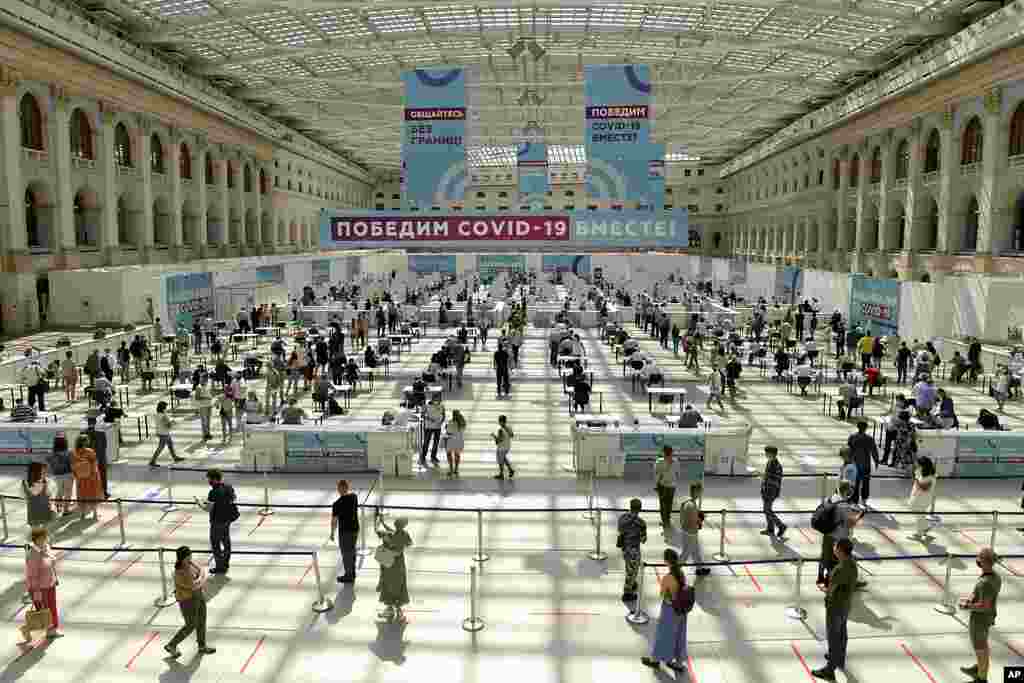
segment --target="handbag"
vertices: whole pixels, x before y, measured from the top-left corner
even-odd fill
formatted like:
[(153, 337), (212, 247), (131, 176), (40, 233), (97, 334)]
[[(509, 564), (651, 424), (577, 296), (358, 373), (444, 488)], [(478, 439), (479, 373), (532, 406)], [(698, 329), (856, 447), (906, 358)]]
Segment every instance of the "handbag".
[(386, 546), (381, 544), (374, 552), (374, 557), (380, 566), (386, 568), (390, 568), (394, 564), (397, 554)]
[(624, 548), (624, 535), (623, 533), (619, 533), (617, 537), (616, 546), (618, 548)]
[(45, 631), (49, 630), (52, 624), (52, 614), (48, 608), (44, 607), (40, 609), (30, 609), (25, 612), (25, 623), (22, 630), (29, 631)]

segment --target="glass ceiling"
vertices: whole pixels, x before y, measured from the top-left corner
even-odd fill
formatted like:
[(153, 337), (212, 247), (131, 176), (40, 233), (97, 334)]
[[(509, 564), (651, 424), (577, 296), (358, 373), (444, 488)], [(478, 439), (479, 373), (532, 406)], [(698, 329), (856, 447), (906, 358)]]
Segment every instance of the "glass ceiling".
[[(497, 146), (472, 146), (467, 149), (467, 162), (472, 167), (514, 167), (516, 163), (516, 145), (499, 145)], [(586, 162), (586, 153), (583, 145), (548, 145), (548, 163), (553, 166), (583, 166)], [(679, 152), (665, 154), (665, 162), (701, 161), (701, 157)]]
[[(398, 167), (403, 70), (442, 64), (475, 66), (480, 78), (473, 86), (474, 136), (479, 144), (469, 152), (473, 165), (512, 165), (510, 151), (524, 120), (536, 120), (550, 132), (552, 163), (582, 164), (582, 91), (580, 75), (582, 64), (636, 62), (649, 63), (654, 71), (656, 135), (669, 145), (684, 145), (692, 156), (724, 162), (809, 111), (824, 104), (907, 55), (908, 51), (936, 38), (921, 28), (961, 9), (962, 0), (743, 0), (728, 2), (685, 0), (668, 3), (532, 0), (457, 2), (377, 0), (356, 5), (349, 0), (319, 0), (309, 4), (278, 0), (118, 0), (105, 6), (123, 16), (128, 41), (185, 56), (186, 67), (265, 113), (368, 166), (390, 169)], [(541, 47), (539, 58), (527, 50), (515, 57), (508, 50), (523, 38)], [(539, 94), (545, 106), (529, 110), (516, 104), (527, 91)], [(88, 0), (75, 0), (88, 10)]]

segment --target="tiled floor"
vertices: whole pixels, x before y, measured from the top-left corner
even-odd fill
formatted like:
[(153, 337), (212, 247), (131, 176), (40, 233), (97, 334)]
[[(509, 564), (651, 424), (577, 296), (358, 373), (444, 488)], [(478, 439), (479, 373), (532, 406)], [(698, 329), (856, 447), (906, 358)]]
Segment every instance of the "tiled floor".
[[(450, 482), (433, 470), (377, 489), (371, 477), (356, 477), (356, 488), (368, 504), (460, 508), (456, 510), (403, 510), (415, 544), (409, 552), (410, 623), (403, 627), (377, 623), (376, 568), (372, 553), (363, 559), (357, 584), (340, 590), (334, 580), (337, 549), (327, 541), (333, 478), (307, 475), (264, 476), (229, 473), (246, 507), (233, 532), (235, 549), (260, 553), (235, 557), (230, 578), (211, 581), (209, 624), (216, 655), (196, 659), (192, 640), (177, 664), (163, 658), (162, 646), (181, 622), (177, 607), (153, 607), (161, 589), (157, 547), (208, 547), (205, 513), (189, 505), (166, 513), (154, 502), (167, 497), (167, 472), (145, 468), (155, 440), (136, 445), (134, 426), (125, 426), (126, 447), (112, 472), (114, 496), (146, 502), (123, 504), (127, 549), (68, 552), (61, 561), (59, 597), (67, 638), (19, 649), (15, 625), (22, 613), (21, 550), (0, 552), (0, 610), (11, 623), (0, 649), (5, 655), (0, 681), (406, 681), (440, 676), (452, 681), (641, 681), (675, 676), (653, 673), (639, 664), (655, 625), (630, 626), (620, 600), (623, 562), (615, 547), (614, 513), (602, 515), (599, 528), (575, 508), (585, 507), (587, 488), (564, 469), (569, 459), (567, 402), (546, 363), (545, 331), (532, 331), (509, 400), (496, 401), (488, 351), (475, 353), (465, 388), (446, 397), (447, 409), (461, 409), (470, 422), (462, 479)], [(858, 595), (851, 617), (850, 680), (961, 681), (957, 668), (972, 659), (963, 614), (948, 618), (935, 612), (946, 570), (945, 560), (870, 561), (895, 554), (972, 553), (991, 538), (989, 510), (1017, 511), (1019, 481), (943, 481), (938, 510), (979, 513), (945, 517), (927, 546), (907, 539), (909, 518), (886, 513), (871, 514), (857, 534), (857, 553), (870, 587)], [(700, 584), (688, 634), (693, 682), (810, 681), (805, 666), (819, 667), (824, 650), (824, 614), (811, 563), (804, 567), (800, 586), (807, 622), (788, 620), (784, 609), (795, 602), (796, 562), (772, 565), (740, 564), (718, 569)], [(752, 424), (752, 454), (768, 443), (779, 445), (788, 474), (833, 471), (837, 449), (851, 426), (822, 416), (820, 399), (801, 399), (746, 369), (743, 393), (725, 416)], [(705, 509), (749, 511), (727, 516), (724, 534), (715, 514), (703, 534), (706, 553), (716, 552), (721, 541), (732, 560), (815, 557), (820, 543), (806, 512), (818, 502), (817, 479), (790, 477), (785, 483), (780, 509), (791, 526), (787, 543), (774, 545), (761, 535), (757, 480), (709, 478)], [(993, 644), (993, 680), (1001, 680), (1003, 664), (1024, 664), (1021, 558), (999, 568), (1005, 579)], [(609, 349), (589, 335), (585, 343), (606, 410), (627, 416), (647, 413), (647, 396), (632, 395)], [(442, 340), (436, 329), (392, 368), (392, 377), (352, 402), (355, 416), (376, 416), (399, 401), (399, 392)], [(658, 532), (653, 491), (642, 483), (600, 481), (597, 502), (622, 508), (633, 495), (643, 498), (651, 533), (645, 556), (655, 561), (666, 544)], [(62, 546), (111, 549), (121, 541), (115, 505), (107, 505), (98, 523), (73, 521), (57, 537)], [(184, 409), (175, 433), (195, 469), (215, 463), (229, 469), (238, 461), (240, 446), (208, 450), (199, 441), (198, 421)], [(519, 468), (514, 482), (495, 482), (489, 435), (499, 413), (508, 414), (519, 437), (511, 455)], [(477, 539), (477, 508), (481, 513), (483, 548), (491, 557), (480, 565), (479, 611), (487, 627), (475, 635), (462, 630)], [(878, 510), (903, 511), (908, 487), (902, 479), (877, 478), (872, 503)], [(172, 473), (175, 500), (206, 494), (201, 471)], [(973, 388), (955, 388), (953, 396), (963, 417), (993, 403)], [(967, 592), (977, 571), (970, 560), (952, 560), (952, 594)], [(1012, 518), (997, 529), (996, 548), (1005, 555), (1024, 552)], [(670, 383), (701, 384), (667, 353), (644, 341), (669, 370)], [(20, 542), (24, 532), (22, 504), (8, 500), (9, 541)], [(280, 508), (269, 518), (256, 514), (266, 486), (274, 504), (320, 505), (316, 508)], [(334, 609), (315, 614), (317, 566)], [(134, 384), (129, 412), (151, 409), (160, 395), (136, 397)], [(0, 480), (0, 491), (16, 496), (18, 471), (6, 470)], [(644, 609), (656, 615), (653, 573), (647, 570)], [(1009, 403), (1007, 421), (1015, 429), (1023, 425), (1019, 403)], [(590, 560), (598, 528), (607, 561)], [(280, 549), (318, 551), (316, 568), (309, 555), (275, 556)], [(869, 401), (867, 415), (880, 414), (889, 402)], [(369, 527), (365, 545), (377, 545)], [(82, 412), (78, 402), (64, 412)]]

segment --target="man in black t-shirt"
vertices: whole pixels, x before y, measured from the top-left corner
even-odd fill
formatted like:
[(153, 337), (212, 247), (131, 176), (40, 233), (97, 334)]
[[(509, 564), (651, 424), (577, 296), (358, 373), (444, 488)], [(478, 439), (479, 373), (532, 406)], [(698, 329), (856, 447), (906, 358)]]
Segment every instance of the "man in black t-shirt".
[(232, 547), (230, 535), (230, 526), (239, 516), (235, 491), (231, 485), (224, 483), (222, 471), (211, 468), (206, 475), (210, 488), (207, 500), (203, 502), (196, 500), (198, 506), (209, 512), (210, 522), (210, 542), (215, 565), (209, 574), (225, 574), (229, 571)]
[(356, 541), (359, 530), (358, 507), (358, 498), (356, 494), (350, 491), (350, 483), (343, 479), (338, 481), (337, 488), (339, 496), (332, 506), (331, 528), (330, 539), (334, 541), (336, 529), (338, 534), (338, 541), (344, 569), (344, 574), (336, 578), (339, 583), (354, 583), (356, 576), (355, 571)]
[(507, 397), (510, 393), (510, 384), (509, 365), (510, 355), (505, 349), (503, 344), (499, 344), (498, 348), (493, 357), (497, 375), (497, 394), (500, 398), (503, 392)]

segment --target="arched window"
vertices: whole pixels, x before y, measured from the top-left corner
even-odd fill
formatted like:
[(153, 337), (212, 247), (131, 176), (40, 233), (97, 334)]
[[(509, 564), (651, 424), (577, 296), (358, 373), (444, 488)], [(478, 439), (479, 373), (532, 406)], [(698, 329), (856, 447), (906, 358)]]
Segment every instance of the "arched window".
[(264, 169), (260, 169), (259, 175), (260, 193), (261, 195), (265, 195), (269, 193), (269, 188), (268, 177)]
[(36, 198), (31, 189), (26, 189), (24, 198), (25, 206), (25, 224), (27, 235), (27, 242), (29, 247), (40, 247), (41, 245), (38, 208)]
[(21, 146), (28, 149), (43, 150), (42, 115), (37, 100), (31, 93), (23, 95), (19, 108), (21, 135)]
[(902, 140), (899, 145), (896, 152), (896, 159), (895, 178), (898, 180), (903, 180), (907, 178), (909, 169), (909, 144), (907, 140)]
[(1016, 109), (1012, 117), (1010, 125), (1009, 148), (1009, 156), (1015, 156), (1024, 154), (1024, 101)]
[(116, 215), (118, 234), (118, 240), (120, 245), (130, 246), (134, 246), (134, 241), (130, 232), (128, 222), (128, 212), (123, 196), (117, 200), (117, 208)]
[(962, 140), (962, 145), (961, 164), (964, 165), (977, 163), (982, 160), (983, 132), (980, 121), (977, 117), (973, 117), (968, 123), (964, 130)]
[(252, 192), (252, 179), (251, 170), (249, 166), (245, 165), (243, 169), (243, 191), (247, 193)]
[(114, 140), (114, 156), (116, 164), (123, 167), (132, 167), (131, 143), (127, 129), (123, 123), (118, 123), (115, 129)]
[(192, 172), (190, 151), (187, 145), (183, 142), (180, 146), (179, 153), (179, 174), (182, 179), (188, 180), (192, 180)]
[(840, 187), (841, 179), (841, 163), (839, 159), (835, 159), (833, 162), (833, 189), (837, 191)]
[(976, 198), (972, 197), (968, 205), (965, 217), (965, 223), (961, 251), (968, 252), (973, 252), (977, 250), (977, 245), (979, 222), (979, 206)]
[(926, 226), (925, 238), (923, 248), (924, 250), (933, 251), (938, 250), (939, 218), (938, 204), (931, 199)]
[(929, 136), (926, 144), (925, 153), (924, 173), (930, 173), (940, 171), (940, 165), (941, 139), (938, 130), (932, 130)]
[(72, 156), (83, 159), (95, 159), (94, 155), (92, 135), (92, 129), (87, 115), (80, 109), (75, 109), (70, 120), (70, 147)]
[(211, 157), (208, 153), (205, 157), (205, 166), (204, 170), (205, 180), (206, 185), (214, 185), (214, 173), (213, 162)]
[(165, 174), (164, 156), (163, 147), (159, 136), (152, 134), (150, 141), (150, 163), (152, 172), (161, 174)]
[(870, 169), (870, 183), (874, 184), (880, 182), (882, 169), (881, 152), (881, 147), (876, 147), (871, 158)]
[(860, 160), (859, 155), (854, 155), (850, 163), (849, 175), (850, 179), (849, 184), (852, 189), (858, 187), (859, 181)]
[(234, 188), (235, 184), (234, 168), (231, 162), (225, 162), (225, 171), (227, 175), (227, 188)]

